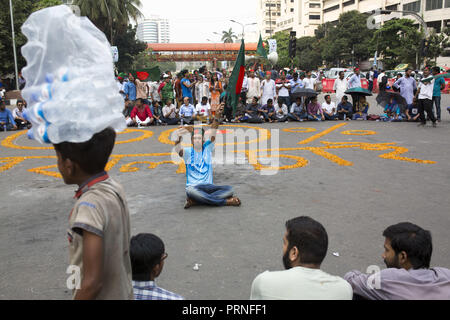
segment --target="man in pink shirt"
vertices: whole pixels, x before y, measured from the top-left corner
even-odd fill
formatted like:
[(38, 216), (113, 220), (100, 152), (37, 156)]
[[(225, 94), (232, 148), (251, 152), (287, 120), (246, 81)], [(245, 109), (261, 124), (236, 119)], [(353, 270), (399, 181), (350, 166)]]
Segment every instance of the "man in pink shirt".
[(317, 96), (316, 96), (312, 98), (311, 97), (311, 102), (307, 105), (308, 120), (313, 121), (324, 121), (325, 119), (321, 105), (317, 102)]

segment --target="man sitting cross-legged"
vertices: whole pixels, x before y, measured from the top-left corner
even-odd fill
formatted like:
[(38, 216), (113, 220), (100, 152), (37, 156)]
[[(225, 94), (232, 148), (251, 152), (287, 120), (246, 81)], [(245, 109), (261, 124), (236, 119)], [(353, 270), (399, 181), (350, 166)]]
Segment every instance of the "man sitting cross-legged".
[[(241, 203), (238, 197), (233, 197), (233, 191), (231, 186), (217, 186), (213, 184), (212, 152), (216, 138), (216, 132), (219, 125), (218, 119), (222, 115), (224, 104), (222, 103), (218, 112), (213, 120), (210, 136), (209, 138), (205, 138), (203, 126), (195, 128), (191, 126), (181, 127), (177, 132), (179, 137), (175, 144), (176, 152), (184, 159), (186, 167), (186, 188), (187, 200), (185, 205), (185, 209), (197, 204), (216, 206), (239, 206)], [(180, 145), (182, 140), (182, 136), (187, 130), (191, 135), (191, 142), (193, 146), (182, 149)]]

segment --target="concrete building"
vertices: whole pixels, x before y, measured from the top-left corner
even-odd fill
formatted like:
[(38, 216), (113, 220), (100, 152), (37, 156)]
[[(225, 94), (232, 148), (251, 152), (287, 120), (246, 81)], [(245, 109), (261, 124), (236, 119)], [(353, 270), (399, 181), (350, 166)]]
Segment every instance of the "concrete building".
[(257, 0), (257, 18), (258, 28), (261, 33), (263, 39), (267, 39), (271, 37), (275, 32), (276, 26), (276, 22), (281, 16), (281, 2), (285, 0)]
[(138, 23), (136, 37), (141, 41), (148, 43), (170, 43), (170, 25), (168, 19), (163, 19), (157, 16), (151, 16), (150, 18)]
[(314, 36), (314, 31), (322, 22), (322, 0), (281, 0), (281, 16), (276, 22), (276, 32), (283, 31), (295, 31), (297, 37), (310, 36)]

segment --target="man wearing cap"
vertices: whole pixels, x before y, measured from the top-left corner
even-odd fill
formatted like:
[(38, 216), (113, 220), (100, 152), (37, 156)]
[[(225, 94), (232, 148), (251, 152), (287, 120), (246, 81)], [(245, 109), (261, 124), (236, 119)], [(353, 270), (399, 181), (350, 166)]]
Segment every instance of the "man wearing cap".
[(268, 100), (271, 99), (274, 101), (276, 96), (276, 86), (275, 81), (271, 79), (271, 74), (272, 73), (268, 72), (266, 74), (266, 78), (262, 81), (261, 86), (261, 103), (263, 106), (266, 105)]
[(119, 92), (125, 100), (126, 97), (126, 94), (124, 92), (124, 85), (125, 85), (123, 77), (119, 76), (117, 78), (118, 82), (117, 80), (117, 85)]
[(359, 68), (355, 68), (353, 76), (350, 79), (348, 85), (348, 89), (352, 89), (354, 88), (361, 87), (361, 81), (360, 70)]
[(172, 83), (168, 74), (164, 74), (163, 76), (163, 80), (158, 89), (158, 92), (161, 98), (161, 100), (165, 105), (167, 102), (167, 100), (174, 100), (174, 91)]
[(259, 99), (261, 95), (261, 84), (259, 78), (255, 77), (255, 73), (254, 70), (250, 70), (249, 79), (248, 77), (247, 94), (247, 104), (248, 104), (252, 103), (253, 99), (253, 98), (257, 97)]

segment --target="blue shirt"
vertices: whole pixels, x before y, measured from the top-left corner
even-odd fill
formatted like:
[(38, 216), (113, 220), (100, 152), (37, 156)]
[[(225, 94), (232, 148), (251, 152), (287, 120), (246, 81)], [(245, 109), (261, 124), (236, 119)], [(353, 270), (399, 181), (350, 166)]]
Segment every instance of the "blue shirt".
[(209, 140), (204, 143), (203, 147), (202, 152), (195, 151), (194, 147), (184, 148), (183, 153), (183, 157), (185, 162), (186, 168), (186, 187), (190, 186), (194, 186), (202, 184), (213, 184), (213, 176), (212, 153), (214, 146), (214, 144)]
[(361, 87), (361, 79), (360, 75), (358, 75), (354, 74), (350, 79), (348, 83), (348, 88), (350, 89), (354, 88)]
[(184, 300), (184, 298), (179, 295), (158, 287), (154, 281), (132, 281), (133, 289), (135, 300)]
[(182, 88), (182, 91), (183, 97), (187, 97), (192, 98), (192, 93), (190, 89), (191, 88), (186, 87), (187, 84), (189, 86), (191, 84), (189, 80), (184, 78), (183, 77), (180, 84)]
[(439, 77), (441, 78), (436, 78), (435, 81), (433, 91), (433, 96), (438, 97), (442, 96), (441, 95), (441, 84), (444, 84), (445, 86), (445, 81), (443, 77)]
[(186, 106), (184, 103), (183, 105), (180, 109), (180, 115), (186, 117), (192, 117), (195, 113), (195, 109), (193, 105)]
[[(10, 124), (15, 125), (15, 123), (14, 119), (12, 115), (12, 112), (8, 109), (3, 110), (5, 111), (0, 111), (0, 122), (2, 122), (6, 124)], [(0, 132), (2, 129), (4, 128), (0, 128)]]
[(337, 108), (337, 112), (338, 111), (343, 109), (349, 112), (352, 112), (353, 107), (351, 103), (349, 102), (348, 102), (344, 104), (342, 102), (340, 103), (339, 104)]
[(126, 95), (128, 95), (128, 99), (132, 101), (135, 101), (136, 99), (136, 86), (131, 82), (127, 82), (124, 87), (124, 90), (123, 90)]
[(295, 88), (300, 87), (298, 88), (303, 88), (304, 86), (303, 82), (301, 81), (303, 80), (297, 79), (297, 81), (294, 81), (293, 79), (291, 80), (290, 81), (291, 88), (290, 92), (292, 93)]

